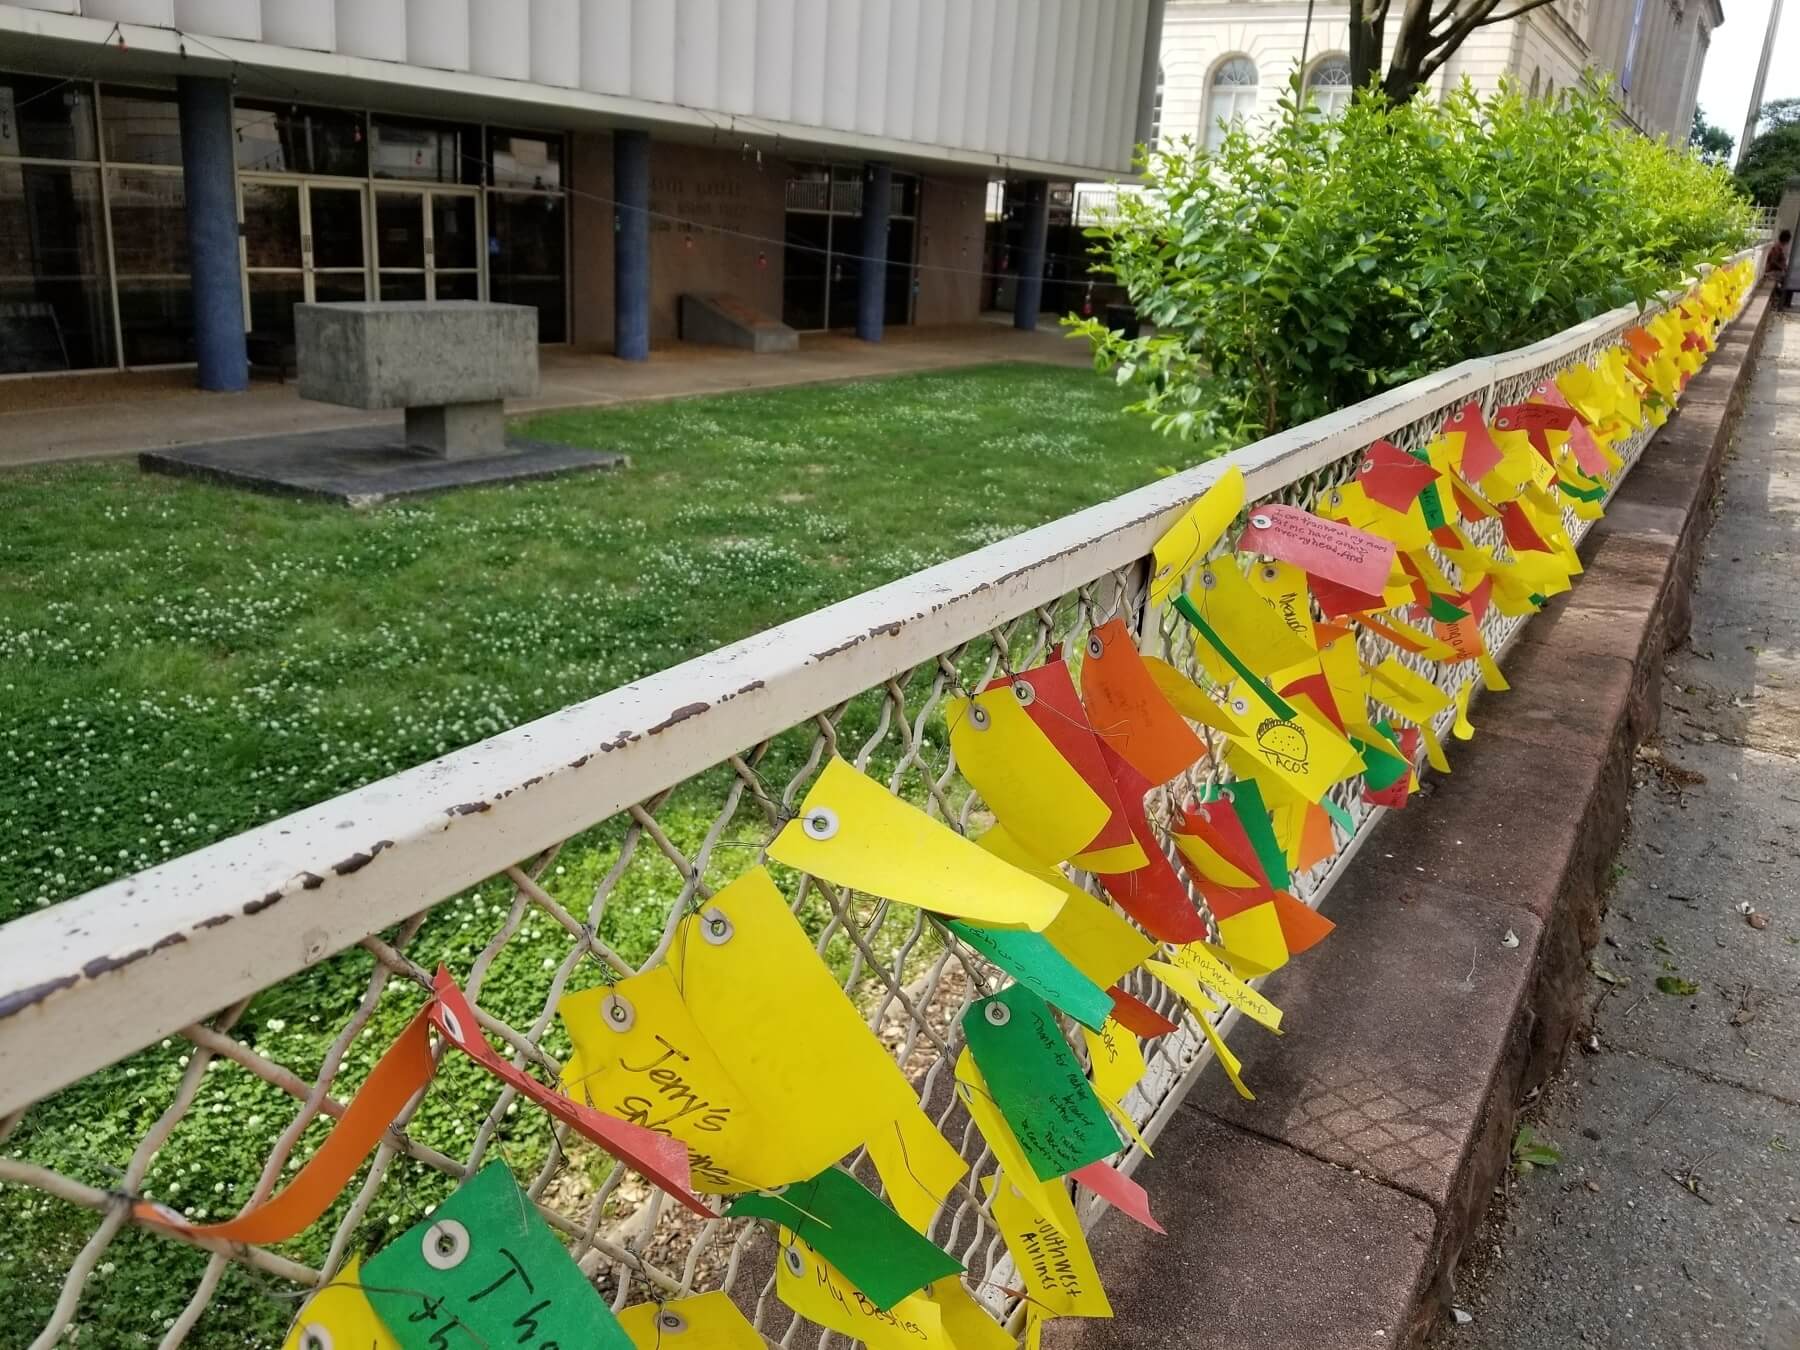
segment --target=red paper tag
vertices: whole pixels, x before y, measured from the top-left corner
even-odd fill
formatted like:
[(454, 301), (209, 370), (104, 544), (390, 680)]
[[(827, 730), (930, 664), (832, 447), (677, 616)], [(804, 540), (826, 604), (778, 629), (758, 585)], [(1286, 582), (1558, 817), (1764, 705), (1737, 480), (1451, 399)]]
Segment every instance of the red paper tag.
[(1497, 508), (1508, 545), (1516, 550), (1552, 552), (1550, 545), (1543, 540), (1518, 502), (1514, 501), (1500, 504)]
[[(1186, 808), (1180, 821), (1173, 826), (1174, 832), (1195, 837), (1232, 867), (1251, 879), (1258, 886), (1268, 886), (1266, 872), (1241, 822), (1229, 804), (1219, 801), (1191, 805)], [(1187, 870), (1204, 889), (1214, 883), (1200, 873), (1183, 855), (1183, 860)], [(1224, 918), (1215, 907), (1215, 915)]]
[(1625, 342), (1640, 360), (1646, 362), (1653, 360), (1660, 354), (1661, 348), (1657, 340), (1642, 327), (1629, 329), (1624, 336)]
[(1367, 594), (1338, 584), (1325, 578), (1313, 577), (1310, 586), (1311, 594), (1326, 616), (1360, 615), (1385, 608), (1385, 599), (1379, 594)]
[(1103, 742), (1102, 749), (1118, 790), (1125, 816), (1148, 861), (1146, 865), (1126, 873), (1098, 874), (1104, 888), (1126, 913), (1157, 940), (1182, 944), (1206, 938), (1206, 925), (1151, 830), (1142, 802), (1153, 784)]
[(1463, 433), (1464, 438), (1461, 464), (1462, 476), (1470, 482), (1477, 482), (1502, 461), (1503, 454), (1489, 432), (1478, 403), (1471, 401), (1446, 420), (1444, 430)]
[(1397, 512), (1405, 513), (1426, 486), (1441, 476), (1430, 464), (1421, 461), (1385, 440), (1376, 440), (1359, 463), (1354, 476), (1368, 497)]
[(1068, 1174), (1075, 1180), (1124, 1214), (1154, 1232), (1166, 1235), (1166, 1231), (1151, 1215), (1148, 1197), (1143, 1187), (1100, 1160), (1087, 1165)]
[(1150, 1039), (1176, 1031), (1178, 1025), (1164, 1017), (1147, 1004), (1115, 985), (1107, 991), (1113, 1000), (1112, 1019), (1139, 1038)]
[[(1023, 704), (1023, 711), (1068, 764), (1112, 812), (1107, 822), (1082, 853), (1127, 846), (1134, 840), (1130, 825), (1123, 813), (1117, 787), (1107, 769), (1101, 746), (1090, 724), (1065, 663), (1058, 656), (1035, 668), (1019, 672), (1014, 679), (1031, 687), (1031, 701)], [(991, 690), (1015, 682), (1001, 676), (986, 687)]]
[(1378, 595), (1386, 585), (1396, 552), (1394, 543), (1371, 533), (1324, 518), (1292, 506), (1269, 502), (1251, 509), (1248, 524), (1239, 541), (1239, 550), (1267, 555), (1295, 564), (1314, 578), (1328, 580), (1362, 593)]
[(640, 1174), (700, 1216), (715, 1218), (719, 1215), (692, 1192), (688, 1150), (679, 1140), (601, 1113), (554, 1092), (496, 1054), (483, 1036), (473, 1009), (446, 969), (440, 967), (433, 982), (436, 1000), (431, 1006), (431, 1021), (448, 1040), (498, 1078)]

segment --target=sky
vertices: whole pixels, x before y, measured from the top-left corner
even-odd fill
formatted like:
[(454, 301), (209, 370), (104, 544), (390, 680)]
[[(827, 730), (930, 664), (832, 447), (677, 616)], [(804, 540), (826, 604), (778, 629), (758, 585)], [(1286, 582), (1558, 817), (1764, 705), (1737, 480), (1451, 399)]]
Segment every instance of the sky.
[[(1698, 102), (1709, 121), (1724, 128), (1736, 140), (1742, 131), (1773, 0), (1723, 0), (1725, 23), (1714, 31), (1699, 87)], [(1786, 0), (1780, 29), (1775, 40), (1762, 102), (1800, 95), (1800, 0)]]

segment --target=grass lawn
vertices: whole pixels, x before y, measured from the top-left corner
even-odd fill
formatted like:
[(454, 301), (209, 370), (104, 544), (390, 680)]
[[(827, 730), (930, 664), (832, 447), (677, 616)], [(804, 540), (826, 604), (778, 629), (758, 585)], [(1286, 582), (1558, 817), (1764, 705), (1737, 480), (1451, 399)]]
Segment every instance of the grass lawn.
[[(1121, 410), (1125, 397), (1086, 371), (1032, 366), (1001, 367), (537, 417), (528, 435), (627, 451), (630, 470), (520, 487), (477, 490), (361, 513), (141, 475), (129, 465), (50, 468), (0, 475), (0, 772), (0, 921), (46, 905), (645, 675), (767, 626), (1141, 484), (1175, 452)], [(218, 1066), (147, 1180), (157, 1197), (213, 1218), (240, 1205), (293, 1104), (253, 1075)], [(188, 1047), (176, 1040), (76, 1086), (36, 1110), (4, 1148), (104, 1186), (171, 1095)], [(152, 1344), (192, 1291), (204, 1261), (191, 1251), (129, 1231), (114, 1245), (83, 1303), (84, 1344)], [(66, 1204), (0, 1192), (0, 1348), (28, 1343), (93, 1218)], [(305, 1075), (361, 996), (374, 964), (354, 949), (259, 997), (236, 1028), (240, 1038)], [(509, 1019), (534, 1016), (568, 937), (545, 920), (529, 919), (489, 972), (482, 1001)], [(274, 1345), (294, 1306), (232, 1266), (189, 1345)], [(416, 960), (464, 969), (499, 923), (511, 893), (489, 885), (435, 911), (411, 949)], [(493, 1095), (467, 1065), (449, 1064), (411, 1132), (424, 1142), (463, 1155)], [(446, 1191), (442, 1178), (422, 1170), (383, 1190), (365, 1245), (409, 1222)], [(417, 1003), (416, 991), (395, 987), (347, 1058), (338, 1091), (347, 1094)], [(649, 950), (667, 897), (625, 894), (607, 910), (604, 935), (631, 956)], [(548, 886), (581, 912), (612, 844), (604, 831), (561, 856)], [(515, 1166), (543, 1153), (542, 1122), (524, 1112), (501, 1131)], [(316, 1263), (331, 1232), (323, 1221), (287, 1249)]]

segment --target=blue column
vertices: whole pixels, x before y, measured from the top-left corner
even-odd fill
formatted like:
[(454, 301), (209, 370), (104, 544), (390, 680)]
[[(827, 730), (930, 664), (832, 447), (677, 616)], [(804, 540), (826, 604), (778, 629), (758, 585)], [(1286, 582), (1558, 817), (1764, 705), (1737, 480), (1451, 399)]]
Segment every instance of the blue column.
[(624, 360), (648, 360), (650, 331), (650, 137), (646, 131), (618, 130), (613, 133), (615, 220), (614, 259), (615, 356)]
[(248, 372), (235, 184), (235, 142), (230, 81), (222, 78), (183, 77), (178, 81), (179, 115), (198, 383), (204, 390), (235, 391), (248, 387)]
[(861, 205), (861, 236), (856, 334), (860, 340), (880, 342), (883, 332), (891, 203), (892, 166), (884, 161), (865, 164)]
[(1048, 221), (1048, 183), (1043, 180), (1031, 180), (1025, 186), (1026, 193), (1020, 259), (1015, 288), (1014, 325), (1016, 329), (1031, 331), (1037, 327), (1043, 285)]

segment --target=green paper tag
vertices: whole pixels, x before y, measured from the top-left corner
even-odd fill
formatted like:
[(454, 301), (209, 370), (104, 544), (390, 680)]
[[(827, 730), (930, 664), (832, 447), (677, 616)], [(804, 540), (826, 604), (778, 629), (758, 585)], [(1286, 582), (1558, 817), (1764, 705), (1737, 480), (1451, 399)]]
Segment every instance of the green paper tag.
[(1547, 604), (1547, 597), (1539, 593), (1531, 593), (1527, 598), (1532, 605), (1540, 609)]
[(1082, 973), (1040, 933), (1023, 930), (986, 929), (948, 918), (942, 921), (955, 936), (1071, 1018), (1098, 1032), (1112, 1012), (1112, 996)]
[(581, 1347), (602, 1350), (632, 1350), (632, 1344), (609, 1308), (518, 1186), (504, 1163), (491, 1163), (466, 1182), (426, 1219), (386, 1245), (363, 1269), (362, 1284), (377, 1314), (404, 1350), (441, 1350), (444, 1346)]
[(1436, 620), (1446, 623), (1454, 623), (1469, 616), (1469, 612), (1434, 592), (1430, 596), (1430, 614)]
[(1558, 486), (1560, 491), (1569, 497), (1589, 502), (1603, 501), (1607, 493), (1607, 489), (1604, 484), (1588, 489), (1577, 488), (1559, 479)]
[(1178, 594), (1173, 601), (1174, 607), (1196, 630), (1199, 634), (1251, 688), (1262, 702), (1282, 721), (1291, 721), (1295, 716), (1294, 710), (1261, 679), (1228, 647), (1185, 594)]
[(738, 1196), (726, 1212), (731, 1217), (769, 1218), (799, 1236), (883, 1311), (936, 1280), (962, 1272), (966, 1268), (922, 1236), (849, 1174), (833, 1166), (811, 1179), (784, 1187), (778, 1193), (760, 1192)]
[(1433, 482), (1427, 484), (1422, 490), (1419, 497), (1422, 515), (1427, 527), (1434, 530), (1446, 526), (1446, 517), (1437, 485)]
[(1352, 744), (1363, 755), (1365, 762), (1365, 783), (1370, 790), (1378, 792), (1386, 789), (1405, 776), (1409, 771), (1410, 767), (1405, 758), (1394, 753), (1390, 747), (1368, 743), (1353, 737)]
[(1001, 1114), (1012, 1128), (1037, 1178), (1051, 1180), (1118, 1152), (1121, 1143), (1047, 1004), (1024, 985), (1014, 985), (998, 994), (973, 1003), (961, 1023), (977, 1065)]
[(1354, 835), (1356, 830), (1356, 822), (1347, 809), (1337, 803), (1326, 795), (1321, 803), (1336, 824), (1349, 835)]

